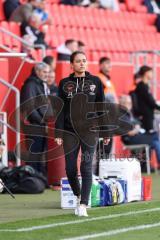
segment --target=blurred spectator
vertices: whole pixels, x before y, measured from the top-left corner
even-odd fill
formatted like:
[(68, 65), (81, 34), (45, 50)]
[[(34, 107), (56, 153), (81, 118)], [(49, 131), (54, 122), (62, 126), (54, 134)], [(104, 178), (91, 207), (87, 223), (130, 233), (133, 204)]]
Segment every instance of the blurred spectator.
[(27, 0), (29, 1), (25, 4), (20, 5), (19, 7), (15, 9), (15, 10), (12, 14), (9, 20), (11, 21), (23, 23), (21, 22), (27, 22), (32, 14), (33, 11), (36, 6), (37, 8), (37, 0)]
[(102, 57), (99, 61), (99, 72), (98, 76), (100, 79), (104, 87), (105, 100), (108, 102), (112, 102), (113, 103), (118, 102), (115, 89), (113, 83), (111, 81), (110, 75), (111, 67), (111, 63), (110, 59), (106, 57)]
[(122, 137), (122, 141), (127, 145), (131, 145), (146, 144), (150, 146), (150, 148), (155, 150), (158, 162), (160, 163), (160, 142), (158, 136), (159, 135), (155, 132), (151, 133), (146, 132), (143, 128), (141, 128), (140, 122), (133, 116), (132, 111), (132, 102), (131, 97), (127, 95), (123, 95), (120, 99), (120, 105), (124, 106), (126, 109), (127, 107), (128, 113), (122, 118), (126, 121), (133, 125), (133, 130), (132, 130)]
[[(46, 174), (45, 164), (43, 161), (45, 148), (46, 146), (46, 140), (45, 133), (44, 129), (46, 128), (46, 109), (45, 105), (47, 100), (48, 90), (47, 82), (48, 76), (50, 72), (50, 67), (46, 64), (42, 62), (35, 65), (34, 70), (26, 81), (25, 81), (23, 86), (21, 90), (21, 104), (25, 103), (27, 101), (32, 100), (33, 110), (31, 113), (31, 109), (29, 106), (30, 104), (25, 105), (25, 109), (23, 109), (23, 112), (26, 118), (30, 125), (31, 129), (33, 124), (34, 126), (32, 134), (33, 135), (29, 135), (27, 138), (32, 140), (32, 145), (29, 146), (29, 155), (27, 163), (37, 170), (38, 171), (44, 173), (42, 174)], [(39, 108), (37, 106), (36, 97), (39, 97), (37, 96), (41, 96), (41, 104)], [(38, 134), (35, 127), (39, 126), (38, 130), (39, 128)], [(35, 133), (34, 131), (35, 128)]]
[(38, 10), (42, 13), (40, 14), (38, 13), (40, 18), (43, 24), (43, 19), (46, 18), (45, 12), (44, 15), (42, 14), (44, 10), (44, 0), (27, 0), (29, 1), (25, 4), (20, 5), (19, 7), (15, 9), (15, 10), (12, 14), (9, 20), (11, 21), (23, 23), (24, 22), (28, 22), (29, 19), (33, 13), (34, 10), (38, 11)]
[(62, 0), (61, 3), (68, 5), (78, 5), (86, 7), (99, 8), (103, 8), (112, 10), (116, 12), (119, 11), (119, 7), (118, 0)]
[(52, 71), (50, 71), (47, 82), (48, 87), (50, 91), (50, 94), (54, 96), (57, 96), (58, 94), (58, 88), (55, 82), (55, 73), (52, 69)]
[(151, 4), (153, 8), (153, 12), (157, 14), (160, 14), (160, 9), (157, 1), (153, 0), (151, 0)]
[(70, 61), (70, 57), (73, 52), (78, 51), (78, 43), (77, 41), (73, 39), (68, 39), (70, 40), (66, 40), (64, 44), (60, 45), (57, 49), (58, 55), (58, 60), (63, 61)]
[(139, 71), (139, 75), (141, 78), (141, 80), (137, 85), (135, 92), (137, 97), (138, 105), (139, 109), (138, 110), (142, 120), (142, 125), (145, 130), (150, 132), (154, 131), (153, 130), (154, 110), (156, 109), (160, 110), (160, 105), (157, 104), (150, 91), (149, 84), (152, 81), (153, 77), (153, 71), (151, 67), (147, 66), (142, 66)]
[(155, 0), (155, 2), (156, 2), (158, 7), (160, 8), (160, 1), (159, 0)]
[(41, 44), (45, 46), (46, 48), (47, 46), (47, 44), (45, 42), (45, 35), (41, 30), (40, 32), (41, 20), (38, 15), (34, 13), (30, 16), (28, 21), (27, 22), (23, 22), (21, 26), (21, 32), (22, 36), (27, 35), (30, 37), (30, 41), (31, 41), (35, 44)]
[(160, 13), (159, 3), (160, 5), (159, 1), (153, 0), (144, 0), (144, 4), (147, 8), (149, 13), (153, 13), (158, 14)]
[(47, 56), (43, 58), (43, 62), (44, 62), (50, 66), (51, 70), (51, 71), (55, 71), (56, 63), (56, 62), (53, 56), (48, 56), (50, 55)]
[(83, 1), (79, 4), (82, 6), (86, 7), (99, 8), (100, 6), (100, 1), (98, 0), (81, 0)]
[(140, 76), (139, 72), (138, 72), (134, 74), (134, 89), (135, 89), (137, 85), (141, 80), (141, 74)]
[(30, 47), (34, 45), (34, 39), (31, 38), (30, 35), (27, 34), (23, 36), (23, 40), (26, 41), (27, 44), (24, 44), (23, 42), (22, 46), (22, 50), (20, 50), (24, 53), (27, 53), (27, 56), (32, 59), (33, 59), (32, 52), (32, 48)]
[(85, 54), (85, 45), (82, 41), (78, 41), (78, 51), (84, 52)]
[(147, 8), (149, 13), (153, 13), (157, 14), (157, 18), (155, 24), (157, 28), (157, 29), (160, 33), (160, 1), (158, 0), (144, 0), (144, 3)]
[(100, 7), (107, 9), (109, 9), (113, 11), (117, 12), (121, 9), (119, 9), (119, 5), (117, 0), (99, 0), (100, 4)]
[(136, 116), (138, 118), (140, 114), (139, 111), (139, 107), (137, 97), (135, 90), (137, 85), (141, 80), (141, 76), (140, 76), (139, 72), (138, 72), (134, 74), (134, 79), (133, 84), (131, 88), (131, 92), (130, 90), (129, 95), (131, 96), (133, 109), (132, 110), (132, 111), (135, 117)]
[(49, 90), (51, 95), (57, 96), (58, 92), (58, 88), (55, 81), (55, 61), (53, 57), (51, 56), (47, 56), (43, 58), (43, 62), (44, 62), (50, 66), (50, 72), (48, 76), (47, 83)]
[(149, 13), (153, 13), (154, 12), (153, 7), (151, 3), (151, 0), (144, 0), (144, 5), (146, 6)]
[(81, 1), (82, 0), (61, 0), (61, 3), (67, 5), (79, 5)]
[(5, 0), (3, 7), (4, 7), (4, 13), (7, 20), (9, 20), (9, 19), (11, 15), (18, 6), (20, 6), (20, 4), (19, 0)]
[(99, 8), (109, 9), (113, 11), (117, 12), (119, 11), (119, 7), (118, 0), (81, 0), (83, 1), (79, 4), (86, 7), (90, 7)]
[(37, 13), (35, 14), (39, 15), (40, 19), (41, 19), (42, 25), (45, 24), (52, 24), (52, 19), (49, 14), (50, 13), (46, 12), (45, 7), (45, 2), (44, 0), (40, 0), (38, 6), (35, 8), (34, 9), (33, 13)]
[(95, 8), (99, 8), (100, 6), (100, 0), (90, 0), (89, 7)]

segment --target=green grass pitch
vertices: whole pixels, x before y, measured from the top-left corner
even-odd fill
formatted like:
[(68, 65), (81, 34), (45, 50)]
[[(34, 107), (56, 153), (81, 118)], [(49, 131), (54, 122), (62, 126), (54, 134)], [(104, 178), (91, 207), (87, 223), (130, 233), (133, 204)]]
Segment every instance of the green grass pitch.
[[(160, 175), (152, 175), (153, 181), (153, 200), (149, 202), (138, 202), (115, 206), (102, 208), (93, 208), (88, 210), (89, 218), (81, 218), (73, 215), (73, 210), (64, 210), (60, 209), (60, 193), (57, 191), (47, 190), (44, 194), (32, 195), (17, 195), (15, 200), (8, 195), (0, 195), (0, 240), (38, 240), (71, 239), (75, 240), (82, 239), (92, 239), (125, 240), (160, 240)], [(119, 231), (123, 229), (128, 229), (123, 234)], [(142, 229), (147, 225), (149, 225), (149, 228)], [(143, 228), (141, 229), (136, 229), (138, 227)], [(34, 230), (33, 227), (37, 227)]]

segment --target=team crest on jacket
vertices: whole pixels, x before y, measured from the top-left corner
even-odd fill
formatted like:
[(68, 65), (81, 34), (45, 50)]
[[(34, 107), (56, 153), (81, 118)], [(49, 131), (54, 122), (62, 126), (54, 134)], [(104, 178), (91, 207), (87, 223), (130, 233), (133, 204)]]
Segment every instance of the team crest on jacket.
[(92, 91), (88, 94), (92, 95), (96, 95), (95, 94), (96, 85), (95, 84), (91, 84), (90, 87), (90, 91)]
[(67, 98), (72, 98), (73, 96), (74, 90), (75, 92), (75, 84), (71, 82), (70, 82), (66, 84), (65, 83), (63, 90), (64, 88), (64, 90), (67, 94)]

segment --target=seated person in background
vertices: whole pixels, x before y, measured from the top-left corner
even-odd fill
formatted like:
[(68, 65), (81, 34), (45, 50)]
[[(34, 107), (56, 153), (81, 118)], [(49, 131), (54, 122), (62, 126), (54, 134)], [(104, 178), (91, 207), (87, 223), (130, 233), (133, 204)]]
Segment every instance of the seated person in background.
[(107, 57), (102, 57), (99, 61), (99, 72), (98, 76), (100, 79), (104, 87), (105, 100), (108, 102), (110, 102), (114, 103), (118, 102), (115, 89), (110, 77), (111, 65), (111, 60)]
[(48, 47), (46, 43), (45, 42), (45, 33), (40, 30), (41, 22), (41, 20), (38, 15), (34, 13), (34, 14), (31, 15), (28, 21), (29, 22), (23, 22), (21, 26), (21, 32), (22, 36), (27, 35), (32, 39), (33, 44), (41, 44), (45, 46), (46, 47)]
[(101, 8), (107, 9), (117, 12), (119, 11), (119, 5), (117, 0), (82, 0), (79, 5), (86, 7)]
[(84, 52), (85, 54), (85, 45), (82, 41), (78, 41), (78, 51)]
[(23, 22), (27, 22), (32, 14), (33, 10), (39, 6), (39, 1), (37, 0), (27, 0), (29, 1), (25, 4), (23, 4), (16, 8), (14, 12), (11, 15), (9, 20), (11, 21), (23, 23)]
[(148, 12), (151, 13), (159, 14), (160, 12), (159, 3), (160, 5), (159, 0), (158, 1), (154, 0), (144, 0), (144, 4), (147, 8)]
[(27, 55), (30, 59), (34, 60), (33, 56), (32, 55), (32, 49), (34, 48), (30, 47), (34, 45), (34, 40), (30, 37), (31, 36), (27, 34), (23, 36), (23, 40), (28, 44), (23, 43), (22, 45), (22, 49), (20, 50), (24, 53), (27, 53)]
[(39, 15), (40, 19), (41, 19), (42, 25), (45, 24), (51, 24), (52, 22), (52, 20), (49, 14), (46, 10), (45, 8), (46, 4), (45, 6), (45, 2), (44, 0), (40, 0), (38, 3), (37, 7), (34, 8), (33, 13), (37, 13), (35, 14)]
[(80, 5), (78, 4), (82, 1), (80, 0), (61, 0), (61, 3), (67, 5)]
[(63, 61), (70, 61), (70, 57), (73, 52), (78, 51), (78, 43), (77, 41), (73, 39), (68, 39), (70, 40), (66, 40), (64, 44), (62, 44), (57, 48), (58, 56), (58, 60)]
[(134, 74), (133, 84), (132, 85), (130, 89), (132, 90), (129, 91), (129, 95), (131, 96), (133, 108), (132, 111), (135, 117), (139, 118), (140, 119), (139, 107), (137, 98), (135, 90), (137, 85), (141, 80), (141, 75), (140, 77), (139, 72), (138, 72)]
[(4, 13), (7, 20), (9, 20), (9, 19), (11, 15), (14, 11), (16, 8), (20, 6), (20, 4), (19, 0), (5, 0), (4, 4), (3, 2)]
[(141, 80), (137, 85), (135, 91), (137, 99), (139, 116), (141, 117), (141, 119), (142, 125), (145, 130), (149, 132), (153, 132), (154, 131), (153, 127), (154, 115), (154, 111), (155, 109), (160, 110), (160, 105), (158, 105), (152, 95), (149, 87), (149, 83), (153, 80), (153, 71), (151, 67), (147, 66), (142, 66), (139, 71), (139, 75)]
[(100, 6), (100, 1), (98, 0), (90, 0), (89, 7), (95, 8), (99, 8)]
[(80, 4), (81, 6), (95, 8), (99, 8), (100, 6), (100, 1), (98, 0), (82, 0)]
[(51, 70), (48, 76), (47, 82), (48, 88), (50, 92), (51, 95), (56, 96), (58, 95), (58, 88), (55, 81), (55, 72), (52, 70)]
[(151, 0), (144, 0), (143, 3), (147, 8), (147, 9), (149, 13), (153, 13), (153, 7), (151, 3)]
[(119, 9), (119, 5), (117, 0), (99, 0), (100, 4), (100, 7), (111, 10), (115, 12), (117, 12), (121, 9)]
[(130, 123), (134, 126), (134, 129), (127, 133), (126, 135), (122, 136), (122, 140), (125, 145), (131, 145), (146, 144), (150, 146), (150, 148), (155, 150), (158, 163), (160, 164), (160, 142), (158, 136), (159, 135), (155, 132), (151, 133), (147, 133), (143, 128), (141, 128), (140, 122), (133, 116), (132, 111), (132, 101), (130, 96), (128, 95), (122, 95), (119, 102), (121, 106), (125, 107), (128, 111), (127, 115), (124, 116), (123, 119), (124, 120)]
[(47, 55), (49, 56), (47, 56), (43, 58), (43, 62), (44, 62), (50, 66), (51, 70), (51, 71), (55, 71), (56, 63), (56, 62), (53, 56)]
[(155, 22), (155, 24), (157, 28), (157, 29), (160, 33), (160, 1), (158, 0), (144, 0), (144, 5), (146, 6), (149, 13), (153, 13), (157, 14), (157, 18)]
[(24, 22), (28, 22), (29, 18), (35, 13), (35, 14), (39, 15), (39, 17), (41, 21), (41, 25), (46, 24), (50, 24), (52, 21), (49, 15), (45, 10), (45, 1), (43, 0), (27, 0), (29, 1), (25, 4), (22, 4), (15, 9), (12, 13), (9, 19), (11, 21), (23, 23)]

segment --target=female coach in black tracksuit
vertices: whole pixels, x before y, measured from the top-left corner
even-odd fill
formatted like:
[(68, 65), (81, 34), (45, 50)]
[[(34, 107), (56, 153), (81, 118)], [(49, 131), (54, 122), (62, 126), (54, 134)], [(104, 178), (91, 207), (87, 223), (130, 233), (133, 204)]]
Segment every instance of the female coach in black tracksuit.
[[(58, 117), (56, 123), (55, 140), (59, 146), (63, 144), (65, 155), (66, 169), (66, 173), (70, 184), (74, 194), (80, 199), (80, 205), (86, 208), (88, 201), (90, 193), (92, 182), (92, 161), (96, 143), (91, 145), (87, 143), (84, 139), (92, 137), (85, 129), (85, 123), (82, 127), (81, 122), (80, 134), (78, 134), (73, 125), (70, 113), (71, 102), (74, 97), (81, 93), (85, 94), (88, 98), (88, 102), (104, 102), (104, 96), (103, 87), (98, 77), (92, 75), (88, 72), (86, 72), (87, 62), (85, 54), (82, 52), (74, 52), (71, 56), (70, 61), (73, 72), (70, 76), (61, 80), (59, 86), (59, 92), (58, 96), (63, 100), (64, 105), (62, 110)], [(80, 170), (81, 170), (82, 184), (82, 188), (80, 188), (77, 172), (77, 161), (78, 153), (81, 146), (82, 156)], [(72, 110), (74, 111), (81, 112), (80, 108), (84, 109), (81, 103), (77, 105), (77, 109)], [(69, 132), (72, 134), (62, 134), (58, 129), (64, 130)], [(81, 216), (87, 216), (87, 213), (83, 214), (83, 212)], [(83, 135), (83, 139), (79, 136)], [(92, 141), (94, 139), (88, 139)], [(74, 136), (71, 135), (74, 134)]]

